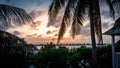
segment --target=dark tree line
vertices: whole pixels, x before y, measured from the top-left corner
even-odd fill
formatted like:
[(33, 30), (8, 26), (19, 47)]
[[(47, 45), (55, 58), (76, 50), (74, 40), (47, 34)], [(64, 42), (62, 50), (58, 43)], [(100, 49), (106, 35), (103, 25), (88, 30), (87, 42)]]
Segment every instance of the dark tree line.
[[(35, 58), (36, 60), (36, 68), (83, 68), (81, 67), (86, 68), (92, 68), (92, 56), (91, 52), (92, 48), (83, 46), (73, 51), (73, 50), (71, 51), (64, 47), (55, 48), (53, 45), (45, 45), (44, 47), (40, 49), (38, 53), (37, 53)], [(112, 68), (112, 58), (111, 49), (111, 45), (107, 45), (105, 46), (100, 46), (96, 48), (97, 52), (97, 53), (98, 62), (97, 60), (98, 68)], [(117, 43), (116, 44), (116, 52), (120, 52), (120, 42), (119, 42)]]

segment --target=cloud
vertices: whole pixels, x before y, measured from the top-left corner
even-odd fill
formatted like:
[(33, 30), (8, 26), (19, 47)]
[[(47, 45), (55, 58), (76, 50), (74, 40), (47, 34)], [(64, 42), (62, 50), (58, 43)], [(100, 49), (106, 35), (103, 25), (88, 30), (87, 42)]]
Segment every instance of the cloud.
[(49, 32), (48, 30), (46, 34), (51, 34), (53, 33), (49, 30)]
[(34, 37), (38, 35), (36, 34), (32, 34), (30, 35), (26, 35), (26, 37)]
[(53, 35), (56, 37), (59, 35), (57, 34)]
[(35, 30), (39, 30), (36, 28), (39, 27), (41, 25), (41, 21), (37, 21), (35, 22), (31, 25), (31, 29)]
[(90, 28), (89, 30), (90, 26), (89, 28), (83, 28), (81, 31), (80, 35), (89, 36), (90, 34)]
[(108, 22), (104, 22), (102, 25), (104, 30), (105, 29), (106, 29), (110, 26)]
[(42, 37), (42, 35), (38, 35), (37, 37)]
[(53, 32), (58, 32), (58, 30), (53, 30)]
[(18, 31), (13, 31), (12, 33), (15, 35), (20, 35), (22, 34)]
[(46, 12), (47, 11), (40, 11), (32, 10), (29, 14), (32, 18), (33, 20), (40, 16), (44, 15)]
[(62, 17), (62, 13), (61, 15), (58, 15), (58, 17), (52, 21), (49, 21), (47, 25), (47, 27), (48, 27), (52, 26), (56, 28), (60, 27), (63, 15)]

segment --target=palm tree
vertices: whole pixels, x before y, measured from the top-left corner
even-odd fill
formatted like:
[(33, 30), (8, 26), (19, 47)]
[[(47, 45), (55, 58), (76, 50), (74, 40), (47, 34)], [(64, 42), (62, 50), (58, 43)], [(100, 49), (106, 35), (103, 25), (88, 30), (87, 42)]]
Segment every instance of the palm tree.
[(15, 7), (7, 5), (1, 4), (0, 5), (0, 29), (5, 29), (3, 30), (10, 28), (8, 27), (12, 27), (16, 25), (20, 25), (18, 26), (28, 23), (32, 23), (33, 22), (31, 16), (30, 18), (29, 14), (26, 13), (26, 11), (20, 8)]
[[(75, 34), (76, 35), (78, 31), (80, 31), (83, 25), (83, 21), (85, 20), (85, 16), (87, 13), (90, 19), (91, 36), (92, 46), (92, 61), (94, 65), (94, 68), (96, 68), (97, 62), (96, 64), (97, 60), (96, 45), (95, 33), (97, 35), (98, 41), (99, 43), (103, 43), (101, 25), (101, 21), (100, 6), (100, 1), (105, 1), (103, 0), (53, 0), (49, 8), (48, 13), (49, 17), (49, 21), (51, 21), (55, 20), (59, 13), (62, 8), (65, 8), (63, 18), (61, 24), (61, 26), (59, 31), (58, 42), (57, 42), (58, 44), (63, 37), (65, 33), (69, 26), (70, 28), (71, 26), (72, 36), (74, 38), (75, 38)], [(105, 0), (107, 5), (108, 5), (110, 9), (110, 13), (113, 18), (114, 18), (115, 15), (114, 6), (119, 7), (120, 1), (118, 0)]]
[[(7, 5), (1, 4), (0, 5), (0, 53), (1, 57), (2, 59), (1, 59), (0, 59), (3, 64), (4, 68), (5, 67), (4, 65), (5, 59), (3, 59), (4, 58), (13, 59), (15, 59), (12, 61), (15, 62), (13, 61), (15, 60), (19, 61), (19, 60), (17, 60), (19, 57), (20, 61), (21, 63), (22, 61), (24, 67), (25, 65), (25, 63), (23, 63), (25, 60), (23, 62), (23, 59), (25, 59), (25, 47), (21, 45), (23, 45), (27, 43), (23, 40), (19, 38), (18, 37), (4, 31), (1, 31), (1, 30), (5, 30), (9, 28), (10, 27), (16, 26), (17, 25), (19, 26), (24, 24), (31, 23), (33, 22), (31, 16), (30, 18), (29, 14), (26, 13), (26, 11), (20, 8), (15, 7)], [(13, 58), (12, 54), (13, 55), (14, 55), (15, 58)], [(15, 65), (13, 66), (17, 66), (19, 65)], [(2, 56), (6, 56), (4, 57), (2, 58), (3, 57)], [(20, 63), (15, 63), (18, 64)], [(12, 62), (11, 64), (13, 64)], [(5, 52), (7, 53), (4, 53)], [(3, 60), (3, 63), (2, 61)]]

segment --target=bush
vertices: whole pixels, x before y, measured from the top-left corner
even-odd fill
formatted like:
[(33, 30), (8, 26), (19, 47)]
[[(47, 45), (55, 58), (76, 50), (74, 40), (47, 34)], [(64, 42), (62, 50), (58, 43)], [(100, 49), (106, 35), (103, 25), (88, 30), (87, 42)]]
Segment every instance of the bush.
[[(38, 54), (36, 56), (36, 64), (37, 68), (71, 68), (69, 67), (74, 68), (92, 68), (91, 64), (92, 60), (91, 61), (92, 57), (92, 48), (83, 46), (79, 48), (78, 48), (74, 51), (71, 52), (67, 49), (63, 47), (55, 48), (55, 46), (53, 45), (46, 45), (40, 50), (39, 50)], [(97, 63), (99, 68), (112, 68), (112, 56), (111, 49), (111, 45), (107, 45), (109, 46), (101, 46), (97, 47)], [(115, 50), (119, 51), (120, 47), (120, 46), (116, 46), (117, 49)]]
[(49, 68), (47, 67), (52, 68), (67, 68), (67, 64), (66, 66), (68, 58), (68, 49), (67, 49), (63, 47), (56, 48), (52, 45), (45, 45), (45, 47), (44, 47), (40, 50), (36, 56), (36, 64), (37, 68)]

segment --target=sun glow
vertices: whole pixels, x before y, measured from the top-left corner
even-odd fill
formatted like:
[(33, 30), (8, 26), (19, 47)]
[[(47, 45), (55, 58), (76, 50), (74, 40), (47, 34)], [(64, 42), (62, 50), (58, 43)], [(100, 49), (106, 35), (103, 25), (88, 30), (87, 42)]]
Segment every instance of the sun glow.
[(37, 27), (38, 31), (37, 32), (38, 34), (42, 34), (47, 31), (47, 28), (46, 28), (48, 21), (48, 19), (46, 15), (42, 16), (40, 16), (34, 20), (36, 21), (34, 22), (39, 21), (41, 22), (40, 26)]
[(48, 17), (46, 13), (44, 16), (40, 16), (34, 20), (36, 21), (34, 22), (39, 21), (41, 22), (40, 26), (37, 27), (38, 31), (37, 30), (37, 34), (42, 34), (43, 37), (49, 37), (54, 35), (52, 33), (48, 35), (46, 33), (47, 31), (51, 31), (58, 30), (58, 28), (51, 27), (47, 27), (48, 21)]
[[(56, 28), (53, 26), (51, 26), (47, 27), (48, 21), (48, 17), (47, 13), (43, 15), (41, 15), (37, 17), (36, 18), (34, 21), (35, 22), (35, 26), (32, 27), (31, 25), (25, 25), (18, 27), (8, 29), (7, 31), (13, 33), (15, 31), (17, 31), (21, 33), (16, 35), (22, 38), (25, 38), (26, 41), (28, 41), (28, 43), (32, 43), (30, 42), (35, 43), (45, 43), (46, 42), (47, 43), (51, 41), (54, 41), (54, 43), (57, 42), (58, 35), (59, 31), (59, 27), (57, 28)], [(66, 43), (71, 41), (74, 42), (74, 39), (73, 41), (71, 37), (70, 39), (70, 34), (69, 30), (67, 31), (66, 32), (62, 41), (60, 42)], [(51, 33), (46, 33), (49, 32)]]

